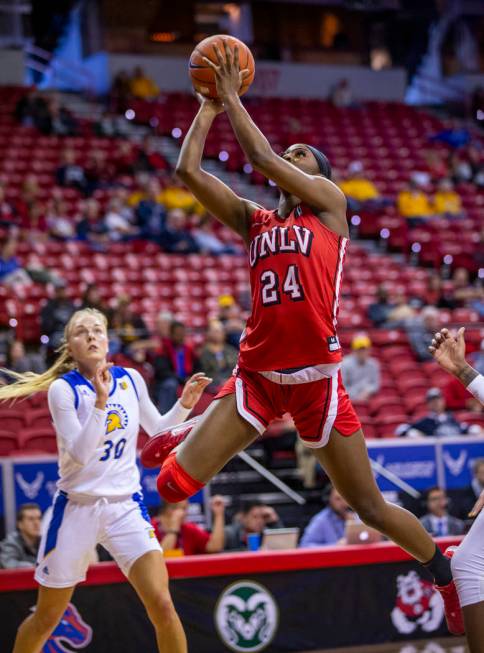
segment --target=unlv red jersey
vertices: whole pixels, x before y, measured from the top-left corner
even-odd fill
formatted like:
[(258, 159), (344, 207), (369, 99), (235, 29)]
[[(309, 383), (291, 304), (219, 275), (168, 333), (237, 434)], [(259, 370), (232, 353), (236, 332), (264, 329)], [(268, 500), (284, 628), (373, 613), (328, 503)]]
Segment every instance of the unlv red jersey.
[(286, 219), (279, 218), (276, 211), (256, 210), (251, 217), (249, 259), (252, 296), (252, 312), (241, 340), (239, 363), (241, 367), (256, 371), (271, 371), (339, 362), (342, 357), (340, 345), (336, 333), (337, 315), (344, 257), (347, 240), (326, 228), (307, 206), (302, 204), (297, 206)]

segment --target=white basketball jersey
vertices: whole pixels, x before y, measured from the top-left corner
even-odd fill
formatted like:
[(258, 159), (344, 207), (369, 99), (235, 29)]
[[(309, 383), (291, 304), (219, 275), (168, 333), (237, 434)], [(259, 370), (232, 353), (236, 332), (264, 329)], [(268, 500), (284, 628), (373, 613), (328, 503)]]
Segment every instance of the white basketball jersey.
[[(59, 475), (58, 488), (66, 492), (101, 497), (119, 497), (131, 495), (140, 490), (140, 475), (136, 462), (136, 449), (140, 420), (140, 413), (138, 392), (131, 374), (124, 368), (115, 366), (110, 368), (112, 379), (112, 385), (106, 408), (106, 420), (104, 433), (86, 465), (77, 464), (66, 450), (66, 435), (57, 432), (57, 439), (59, 454)], [(96, 398), (96, 394), (92, 384), (75, 369), (57, 380), (55, 384), (65, 384), (67, 392), (71, 393), (74, 407), (80, 424), (84, 425), (93, 411)]]

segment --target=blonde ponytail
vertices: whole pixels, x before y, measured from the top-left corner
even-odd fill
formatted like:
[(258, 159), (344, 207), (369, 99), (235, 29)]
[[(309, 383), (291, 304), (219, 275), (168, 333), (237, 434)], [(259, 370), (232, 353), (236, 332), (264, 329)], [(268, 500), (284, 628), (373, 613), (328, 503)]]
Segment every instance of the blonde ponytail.
[(75, 312), (71, 317), (64, 330), (64, 337), (63, 342), (57, 351), (59, 356), (53, 365), (43, 373), (39, 374), (32, 372), (19, 373), (6, 369), (0, 369), (2, 372), (15, 379), (14, 383), (0, 387), (0, 402), (6, 400), (12, 399), (14, 400), (31, 395), (38, 392), (47, 391), (53, 382), (71, 370), (76, 368), (77, 364), (71, 356), (69, 352), (67, 342), (73, 322), (82, 315), (91, 315), (101, 319), (104, 325), (107, 327), (107, 320), (105, 315), (96, 309), (87, 308)]

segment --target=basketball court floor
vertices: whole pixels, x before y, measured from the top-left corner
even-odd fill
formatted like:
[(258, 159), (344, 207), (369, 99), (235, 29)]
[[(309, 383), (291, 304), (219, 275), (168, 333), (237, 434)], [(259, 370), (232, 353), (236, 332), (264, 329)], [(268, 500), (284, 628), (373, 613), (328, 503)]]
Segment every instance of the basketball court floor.
[(460, 638), (446, 638), (435, 640), (426, 640), (378, 645), (374, 645), (359, 647), (328, 649), (314, 651), (306, 651), (300, 653), (470, 653), (464, 639)]

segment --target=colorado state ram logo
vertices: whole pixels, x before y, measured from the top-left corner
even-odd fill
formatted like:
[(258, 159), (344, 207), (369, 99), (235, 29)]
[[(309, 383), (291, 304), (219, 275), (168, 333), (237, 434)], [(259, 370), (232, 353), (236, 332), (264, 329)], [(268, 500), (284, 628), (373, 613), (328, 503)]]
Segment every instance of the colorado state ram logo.
[(272, 641), (276, 633), (278, 625), (278, 608), (272, 595), (260, 584), (250, 581), (241, 581), (228, 586), (220, 597), (215, 610), (215, 623), (220, 637), (230, 650), (238, 652), (257, 652), (265, 650)]

